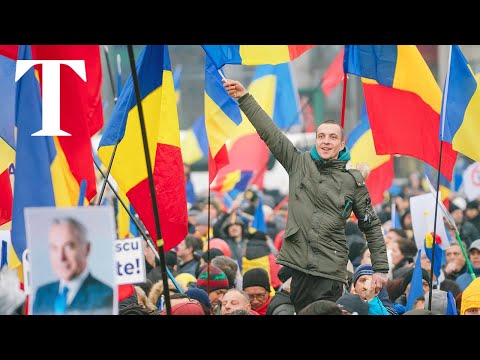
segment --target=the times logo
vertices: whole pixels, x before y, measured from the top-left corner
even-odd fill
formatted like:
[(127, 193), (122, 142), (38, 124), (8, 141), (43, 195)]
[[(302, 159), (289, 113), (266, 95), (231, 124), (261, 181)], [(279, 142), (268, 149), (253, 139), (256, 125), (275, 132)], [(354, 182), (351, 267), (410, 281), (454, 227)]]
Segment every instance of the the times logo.
[(16, 66), (15, 83), (32, 67), (38, 64), (42, 64), (42, 129), (32, 134), (32, 136), (70, 136), (72, 135), (60, 129), (60, 64), (69, 66), (82, 80), (86, 82), (85, 60), (18, 60)]

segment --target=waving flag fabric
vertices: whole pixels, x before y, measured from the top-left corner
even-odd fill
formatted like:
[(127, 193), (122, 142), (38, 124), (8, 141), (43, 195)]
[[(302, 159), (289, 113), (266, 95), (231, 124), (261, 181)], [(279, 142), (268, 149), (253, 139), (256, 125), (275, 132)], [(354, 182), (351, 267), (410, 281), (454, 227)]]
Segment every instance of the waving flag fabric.
[(337, 86), (341, 84), (344, 79), (343, 58), (344, 60), (344, 49), (343, 47), (334, 59), (322, 77), (321, 88), (324, 94), (328, 97), (331, 93)]
[(395, 201), (392, 201), (391, 208), (391, 228), (397, 229), (401, 229), (402, 227), (400, 220), (400, 218), (397, 210), (396, 207)]
[[(399, 154), (411, 156), (424, 161), (438, 169), (440, 150), (440, 141), (438, 137), (440, 125), (441, 91), (417, 47), (413, 45), (345, 45), (344, 72), (349, 73), (362, 77), (366, 106), (377, 154)], [(448, 143), (443, 144), (442, 172), (450, 181), (457, 154)]]
[(295, 59), (316, 45), (201, 45), (218, 70), (226, 64), (254, 65), (269, 64), (273, 65), (288, 62)]
[[(15, 99), (16, 111), (17, 143), (12, 224), (12, 245), (13, 249), (10, 253), (11, 258), (9, 262), (11, 268), (19, 267), (23, 252), (26, 248), (26, 243), (24, 217), (24, 208), (28, 207), (51, 206), (76, 206), (78, 202), (79, 186), (72, 174), (66, 157), (57, 138), (48, 136), (32, 137), (31, 134), (42, 128), (40, 87), (32, 67), (18, 80)], [(18, 59), (31, 59), (31, 51), (30, 46), (20, 46)]]
[(370, 169), (370, 174), (366, 180), (366, 184), (370, 193), (372, 203), (374, 206), (383, 203), (384, 192), (388, 190), (392, 184), (394, 176), (393, 159), (393, 155), (376, 155), (373, 138), (365, 105), (364, 104), (359, 122), (355, 128), (351, 130), (347, 137), (347, 145), (350, 150), (352, 165), (355, 166), (359, 163), (367, 163)]
[(257, 231), (262, 231), (266, 233), (267, 231), (267, 227), (263, 210), (263, 200), (261, 196), (259, 196), (258, 201), (257, 207), (253, 216), (254, 216), (251, 226), (251, 228), (255, 229)]
[[(96, 194), (96, 182), (91, 143), (91, 137), (103, 127), (103, 116), (101, 90), (102, 80), (102, 71), (99, 45), (34, 45), (32, 49), (32, 58), (48, 60), (85, 60), (87, 81), (85, 82), (71, 69), (66, 66), (60, 66), (60, 85), (61, 89), (60, 104), (60, 110), (61, 128), (73, 136), (61, 136), (57, 138), (74, 179), (75, 190), (78, 194), (81, 181), (86, 179), (87, 183), (86, 199), (91, 201)], [(42, 82), (42, 68), (41, 66), (37, 69)]]
[(6, 224), (11, 225), (10, 222), (12, 218), (12, 206), (13, 198), (10, 175), (14, 168), (15, 156), (15, 142), (14, 138), (15, 116), (15, 94), (16, 88), (15, 79), (16, 57), (17, 59), (18, 46), (8, 46), (2, 45), (0, 48), (0, 106), (1, 110), (0, 131), (0, 226)]
[(183, 139), (181, 144), (183, 161), (187, 164), (190, 165), (203, 158), (208, 156), (209, 152), (208, 140), (205, 125), (205, 117), (203, 113), (202, 115), (195, 119), (191, 128), (186, 131)]
[(458, 151), (475, 161), (480, 161), (480, 148), (478, 140), (478, 134), (480, 134), (480, 94), (479, 83), (458, 45), (452, 45), (450, 65), (445, 84), (443, 95), (442, 121), (445, 125), (440, 131), (440, 138), (452, 145), (453, 149)]
[(241, 193), (245, 192), (253, 175), (253, 171), (246, 171), (236, 170), (226, 175), (224, 180), (219, 187), (212, 187), (211, 190), (220, 192), (224, 194), (224, 200), (225, 206), (230, 207), (233, 200), (235, 200)]
[[(228, 152), (230, 163), (221, 169), (215, 181), (216, 186), (222, 183), (227, 175), (235, 170), (248, 171), (254, 171), (252, 185), (256, 184), (261, 191), (264, 188), (263, 181), (270, 153), (268, 148), (244, 114), (242, 112), (242, 121), (232, 136), (228, 145)], [(281, 106), (281, 109), (285, 109), (285, 113), (293, 114), (296, 107), (295, 99), (293, 96), (288, 99), (284, 98), (281, 102), (276, 100), (278, 95), (277, 91), (279, 83), (283, 77), (278, 77), (278, 73), (287, 70), (285, 63), (281, 65), (263, 65), (257, 67), (248, 91), (272, 118), (276, 122), (275, 114), (281, 114), (282, 110), (276, 110), (276, 106)], [(297, 110), (295, 120), (289, 123), (286, 119), (279, 121), (278, 127), (294, 125), (298, 119), (299, 110)], [(284, 69), (277, 70), (279, 66)], [(286, 108), (290, 106), (290, 111)]]
[[(165, 251), (170, 250), (183, 240), (188, 232), (188, 228), (185, 181), (180, 145), (179, 125), (169, 53), (167, 45), (148, 45), (143, 48), (138, 60), (137, 69), (147, 136), (151, 160), (163, 241)], [(119, 187), (127, 196), (152, 237), (156, 238), (156, 230), (141, 131), (139, 118), (132, 77), (130, 76), (127, 80), (112, 114), (111, 118), (99, 144), (98, 153), (103, 164), (107, 166), (116, 143), (119, 142), (111, 172)]]
[(209, 148), (209, 183), (211, 184), (220, 169), (229, 163), (229, 158), (226, 145), (227, 140), (237, 131), (238, 126), (242, 121), (242, 116), (237, 102), (232, 98), (228, 94), (223, 86), (222, 78), (213, 64), (207, 56), (205, 66), (205, 125)]
[(298, 90), (296, 86), (291, 68), (291, 63), (283, 63), (285, 64), (273, 65), (261, 65), (257, 67), (256, 73), (254, 78), (271, 77), (274, 84), (274, 102), (273, 119), (276, 125), (282, 129), (288, 129), (294, 125), (303, 123), (303, 118)]
[(408, 294), (407, 300), (406, 311), (412, 310), (416, 299), (424, 294), (423, 291), (423, 282), (421, 262), (421, 249), (418, 249), (417, 256), (410, 284), (410, 290)]

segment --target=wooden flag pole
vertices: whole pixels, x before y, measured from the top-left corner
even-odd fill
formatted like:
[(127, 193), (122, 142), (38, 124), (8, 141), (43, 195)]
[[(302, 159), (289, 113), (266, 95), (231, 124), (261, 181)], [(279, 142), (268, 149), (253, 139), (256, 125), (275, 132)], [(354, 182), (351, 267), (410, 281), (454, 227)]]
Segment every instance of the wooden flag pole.
[[(156, 239), (158, 245), (158, 239), (161, 239), (161, 231), (155, 187), (153, 179), (153, 174), (146, 130), (139, 83), (135, 62), (133, 47), (132, 45), (127, 45), (132, 78), (134, 86), (136, 101), (139, 117), (143, 143), (150, 190), (152, 202), (152, 206), (156, 230)], [(159, 248), (160, 262), (161, 267), (165, 302), (167, 315), (171, 315), (171, 307), (170, 298), (166, 268), (166, 259), (163, 247), (163, 240), (158, 247)]]

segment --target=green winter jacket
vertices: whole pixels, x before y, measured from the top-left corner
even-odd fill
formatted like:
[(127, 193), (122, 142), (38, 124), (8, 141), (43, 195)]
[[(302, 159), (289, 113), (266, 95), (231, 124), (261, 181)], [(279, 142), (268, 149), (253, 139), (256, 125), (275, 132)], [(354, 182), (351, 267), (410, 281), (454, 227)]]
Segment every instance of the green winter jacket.
[(280, 264), (312, 275), (331, 279), (347, 283), (348, 248), (345, 233), (345, 225), (353, 210), (358, 221), (358, 225), (365, 235), (371, 254), (372, 264), (374, 271), (387, 274), (389, 269), (385, 244), (381, 228), (381, 223), (372, 206), (369, 194), (363, 177), (359, 171), (354, 169), (346, 169), (347, 160), (351, 159), (347, 148), (341, 151), (338, 159), (325, 161), (319, 157), (314, 145), (311, 152), (300, 152), (275, 124), (270, 117), (258, 104), (251, 94), (247, 94), (238, 100), (240, 107), (277, 160), (282, 164), (289, 176), (288, 218), (282, 246), (276, 262)]

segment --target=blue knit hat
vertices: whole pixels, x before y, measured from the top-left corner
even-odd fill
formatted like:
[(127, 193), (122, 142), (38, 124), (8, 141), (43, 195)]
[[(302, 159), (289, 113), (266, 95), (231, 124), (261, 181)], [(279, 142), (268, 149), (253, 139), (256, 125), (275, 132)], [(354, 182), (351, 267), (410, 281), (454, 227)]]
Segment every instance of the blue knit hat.
[(185, 294), (191, 299), (195, 299), (197, 300), (204, 305), (209, 309), (211, 309), (211, 304), (210, 302), (208, 293), (204, 290), (199, 288), (190, 288), (185, 291)]
[(355, 286), (358, 279), (363, 275), (373, 275), (374, 272), (371, 264), (360, 264), (356, 269), (353, 276), (353, 282), (354, 286)]

